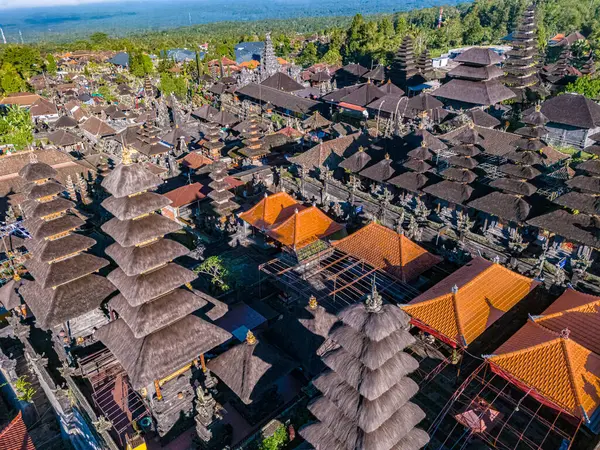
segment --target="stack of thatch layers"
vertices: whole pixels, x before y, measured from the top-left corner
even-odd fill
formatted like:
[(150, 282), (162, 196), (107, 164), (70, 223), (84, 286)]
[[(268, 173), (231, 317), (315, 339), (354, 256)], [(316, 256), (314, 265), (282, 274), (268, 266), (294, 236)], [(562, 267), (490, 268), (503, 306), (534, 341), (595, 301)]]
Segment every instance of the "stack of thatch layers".
[(19, 174), (26, 183), (24, 189), (28, 199), (20, 206), (27, 220), (23, 223), (33, 238), (24, 241), (32, 257), (24, 264), (36, 282), (23, 284), (19, 292), (36, 318), (36, 325), (43, 329), (53, 330), (60, 357), (65, 355), (63, 348), (83, 344), (89, 341), (95, 327), (103, 325), (108, 320), (99, 308), (103, 300), (113, 292), (114, 288), (106, 279), (94, 273), (108, 265), (108, 261), (85, 252), (96, 244), (95, 239), (73, 232), (85, 223), (80, 217), (72, 213), (74, 203), (61, 196), (66, 188), (54, 180), (58, 172), (50, 166), (33, 160), (30, 164), (23, 167)]
[(189, 283), (196, 278), (194, 273), (171, 261), (188, 253), (187, 247), (163, 236), (181, 229), (178, 224), (155, 212), (171, 203), (166, 197), (150, 191), (161, 184), (162, 180), (138, 164), (132, 164), (124, 157), (124, 162), (116, 167), (103, 181), (102, 185), (111, 195), (101, 205), (115, 216), (101, 228), (116, 241), (105, 250), (119, 267), (107, 276), (121, 293), (109, 302), (110, 310), (119, 317), (97, 331), (97, 336), (111, 351), (127, 372), (133, 387), (146, 397), (156, 421), (159, 434), (165, 435), (182, 415), (191, 415), (194, 393), (190, 380), (192, 361), (231, 338), (229, 333), (194, 314), (198, 309), (213, 305), (219, 314), (209, 314), (213, 319), (224, 313), (216, 300), (192, 289)]
[(409, 317), (395, 305), (382, 305), (381, 297), (374, 288), (365, 303), (353, 304), (338, 315), (339, 321), (332, 329), (328, 338), (338, 346), (324, 355), (323, 361), (329, 369), (313, 380), (313, 384), (323, 394), (309, 404), (309, 410), (319, 420), (300, 429), (300, 434), (317, 450), (337, 450), (358, 449), (381, 450), (414, 450), (422, 448), (429, 440), (427, 433), (415, 427), (425, 416), (424, 412), (409, 400), (418, 392), (418, 385), (407, 376), (418, 368), (418, 361), (402, 351), (415, 341), (408, 331)]

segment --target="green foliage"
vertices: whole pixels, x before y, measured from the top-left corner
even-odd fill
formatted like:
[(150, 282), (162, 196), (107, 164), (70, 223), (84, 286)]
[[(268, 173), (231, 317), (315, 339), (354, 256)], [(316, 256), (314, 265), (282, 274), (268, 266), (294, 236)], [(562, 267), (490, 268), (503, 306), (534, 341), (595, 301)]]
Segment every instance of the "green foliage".
[(173, 93), (179, 98), (184, 98), (187, 94), (187, 88), (186, 79), (182, 76), (177, 76), (176, 74), (172, 74), (168, 72), (163, 72), (165, 73), (161, 73), (160, 80), (160, 89), (163, 95), (167, 96)]
[(15, 388), (17, 392), (17, 399), (21, 401), (31, 402), (36, 392), (31, 383), (27, 381), (26, 376), (20, 376), (15, 383)]
[(97, 92), (107, 101), (111, 102), (116, 100), (116, 96), (112, 93), (112, 91), (109, 86), (105, 85), (102, 85), (98, 87)]
[(588, 98), (593, 99), (598, 99), (600, 96), (600, 78), (590, 76), (586, 75), (579, 78), (566, 86), (566, 92), (582, 94)]
[(109, 39), (109, 38), (108, 34), (100, 32), (97, 32), (90, 35), (89, 40), (93, 45), (97, 46), (105, 44)]
[(288, 442), (289, 438), (287, 431), (284, 425), (282, 424), (275, 430), (274, 434), (264, 439), (260, 445), (259, 450), (279, 450), (283, 449)]
[(140, 52), (130, 52), (129, 55), (130, 60), (129, 61), (130, 65), (129, 70), (131, 74), (139, 78), (142, 78), (154, 71), (154, 67), (152, 61), (148, 55)]
[(25, 82), (14, 66), (10, 62), (5, 62), (0, 69), (0, 92), (8, 94), (25, 91), (28, 88)]
[(57, 64), (54, 57), (51, 52), (46, 56), (46, 60), (45, 69), (50, 75), (55, 75), (57, 71)]
[(33, 124), (30, 115), (28, 111), (17, 106), (12, 106), (6, 110), (5, 114), (0, 116), (0, 145), (11, 144), (18, 150), (22, 150), (33, 142)]
[(194, 269), (194, 272), (198, 274), (204, 274), (209, 276), (211, 284), (216, 287), (219, 291), (224, 292), (228, 291), (230, 289), (229, 280), (230, 274), (229, 270), (225, 265), (222, 258), (219, 256), (211, 256), (204, 261)]
[(28, 79), (30, 76), (41, 73), (44, 66), (44, 62), (38, 49), (32, 46), (24, 45), (6, 45), (0, 51), (0, 63), (3, 65), (7, 63), (12, 65), (23, 79)]
[(297, 60), (298, 63), (304, 66), (310, 66), (318, 62), (318, 52), (316, 44), (312, 42), (309, 42), (302, 51), (298, 57)]

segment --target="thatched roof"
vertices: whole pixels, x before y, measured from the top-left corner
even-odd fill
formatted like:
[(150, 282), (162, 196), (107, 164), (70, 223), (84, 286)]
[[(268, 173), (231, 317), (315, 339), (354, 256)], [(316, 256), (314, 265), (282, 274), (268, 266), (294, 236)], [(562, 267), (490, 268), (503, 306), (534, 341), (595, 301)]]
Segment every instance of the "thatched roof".
[(102, 268), (108, 265), (108, 261), (90, 254), (80, 253), (72, 257), (49, 264), (34, 259), (30, 259), (25, 262), (25, 265), (38, 284), (43, 288), (47, 288), (56, 287), (97, 271)]
[(597, 220), (592, 216), (581, 214), (574, 215), (564, 210), (557, 210), (541, 216), (534, 217), (527, 222), (529, 225), (537, 227), (543, 230), (547, 230), (574, 242), (577, 242), (597, 249), (600, 248), (600, 235), (598, 231)]
[(171, 204), (171, 200), (164, 196), (153, 192), (144, 192), (144, 193), (131, 197), (128, 196), (119, 198), (112, 196), (106, 199), (102, 202), (102, 206), (109, 212), (119, 220), (123, 221), (133, 219), (142, 215), (156, 211)]
[(170, 239), (161, 239), (148, 245), (124, 247), (117, 243), (110, 245), (106, 250), (106, 254), (114, 260), (127, 276), (134, 276), (158, 267), (169, 262), (176, 258), (186, 255), (190, 252), (186, 247), (179, 243)]
[(537, 177), (541, 172), (533, 167), (526, 165), (504, 164), (498, 167), (501, 172), (514, 177), (518, 179), (531, 180)]
[(467, 169), (460, 168), (454, 167), (450, 167), (439, 173), (448, 180), (452, 180), (461, 183), (471, 183), (476, 180), (477, 176), (475, 173)]
[(489, 106), (515, 97), (513, 91), (506, 87), (497, 79), (482, 81), (472, 81), (464, 79), (453, 79), (434, 91), (433, 94), (437, 97), (463, 102), (476, 105)]
[(378, 182), (383, 182), (387, 180), (393, 176), (395, 172), (393, 165), (393, 161), (387, 155), (384, 159), (362, 170), (359, 174), (364, 177)]
[(467, 185), (448, 180), (444, 180), (440, 182), (423, 188), (423, 191), (433, 196), (455, 204), (464, 205), (470, 198), (473, 192), (473, 188)]
[(29, 183), (23, 186), (23, 193), (30, 199), (35, 200), (39, 199), (43, 197), (48, 197), (52, 196), (57, 195), (65, 191), (65, 187), (53, 180), (49, 180), (41, 184)]
[(50, 179), (55, 178), (58, 174), (58, 172), (48, 164), (37, 162), (33, 163), (30, 163), (24, 166), (19, 170), (18, 174), (24, 181), (28, 182), (32, 182)]
[(190, 314), (206, 305), (207, 302), (202, 295), (198, 295), (186, 289), (176, 289), (152, 301), (136, 306), (132, 306), (121, 293), (109, 301), (109, 307), (113, 309), (118, 313), (120, 318), (126, 322), (136, 338), (141, 338), (160, 329), (175, 323)]
[(410, 158), (402, 164), (403, 167), (417, 173), (424, 173), (430, 170), (433, 166), (420, 159)]
[(151, 214), (142, 218), (122, 221), (116, 218), (110, 220), (101, 226), (101, 229), (123, 247), (129, 247), (137, 245), (179, 230), (183, 227), (176, 222), (168, 218), (158, 214)]
[(428, 435), (421, 431), (415, 432), (414, 428), (425, 416), (422, 410), (409, 400), (418, 392), (418, 385), (406, 376), (418, 368), (416, 360), (402, 351), (414, 342), (414, 338), (408, 331), (409, 317), (394, 305), (382, 305), (380, 297), (374, 289), (365, 303), (351, 305), (340, 313), (338, 322), (332, 329), (329, 338), (338, 347), (326, 353), (322, 360), (331, 370), (326, 371), (314, 380), (314, 386), (323, 394), (309, 404), (308, 409), (320, 422), (301, 428), (300, 433), (316, 449), (350, 449), (365, 448), (377, 450), (386, 450), (399, 448), (418, 449), (428, 442)]
[(468, 203), (467, 206), (503, 219), (519, 223), (523, 222), (528, 218), (531, 207), (526, 201), (519, 197), (513, 195), (500, 192), (493, 192), (485, 196), (474, 200)]
[(107, 192), (116, 197), (123, 197), (134, 194), (160, 186), (163, 182), (161, 178), (153, 174), (149, 171), (139, 164), (119, 164), (103, 179), (102, 186)]
[(567, 185), (572, 188), (577, 189), (595, 194), (600, 194), (600, 178), (586, 176), (580, 175), (566, 182)]
[(214, 359), (208, 362), (208, 368), (240, 398), (244, 403), (249, 404), (259, 399), (262, 394), (281, 378), (286, 375), (294, 369), (295, 363), (282, 354), (275, 348), (263, 341), (259, 341), (255, 343), (244, 342), (231, 348)]
[(59, 197), (49, 201), (41, 203), (36, 200), (28, 200), (21, 204), (21, 208), (23, 212), (28, 219), (39, 219), (53, 214), (65, 212), (74, 207), (74, 203), (64, 198)]
[(555, 199), (554, 203), (583, 213), (600, 216), (600, 198), (596, 196), (574, 191), (571, 191)]
[(360, 150), (355, 153), (339, 163), (338, 167), (340, 167), (351, 172), (356, 173), (360, 172), (371, 160), (371, 156), (367, 155), (369, 154)]
[(406, 190), (417, 193), (427, 184), (429, 180), (427, 176), (420, 173), (408, 172), (399, 175), (387, 181), (390, 184)]
[(121, 267), (112, 271), (107, 277), (110, 282), (116, 287), (132, 306), (138, 306), (163, 295), (168, 293), (174, 289), (187, 283), (190, 283), (197, 277), (192, 271), (173, 263), (169, 263), (157, 269), (142, 273), (139, 275), (127, 276)]
[(41, 219), (28, 219), (23, 222), (25, 227), (34, 239), (42, 239), (57, 235), (67, 231), (74, 230), (84, 224), (85, 222), (77, 216), (71, 214), (67, 214), (50, 221), (45, 221)]
[(41, 289), (37, 283), (29, 283), (22, 287), (20, 291), (24, 300), (36, 318), (36, 326), (44, 329), (48, 329), (89, 312), (99, 307), (104, 300), (114, 291), (114, 286), (106, 278), (92, 274), (55, 288)]
[(137, 339), (124, 320), (120, 319), (109, 323), (98, 330), (94, 335), (105, 344), (125, 369), (132, 383), (134, 389), (138, 390), (151, 384), (155, 380), (164, 378), (190, 362), (194, 359), (230, 339), (232, 335), (224, 330), (193, 315), (189, 315), (179, 321), (141, 339)]
[(493, 188), (513, 193), (518, 195), (529, 196), (534, 194), (537, 190), (537, 188), (531, 184), (527, 182), (510, 178), (499, 178), (489, 183), (489, 186), (493, 187)]
[(580, 170), (584, 171), (590, 174), (600, 176), (600, 159), (590, 159), (577, 165), (577, 169)]
[(44, 263), (49, 262), (68, 255), (73, 254), (87, 250), (93, 247), (96, 243), (95, 239), (82, 235), (73, 233), (58, 239), (51, 240), (43, 239), (25, 239), (24, 244), (27, 249), (34, 257), (37, 260)]
[(5, 309), (9, 311), (20, 306), (21, 304), (21, 295), (18, 293), (24, 284), (31, 283), (31, 281), (21, 279), (17, 280), (13, 278), (6, 283), (0, 287), (0, 303)]

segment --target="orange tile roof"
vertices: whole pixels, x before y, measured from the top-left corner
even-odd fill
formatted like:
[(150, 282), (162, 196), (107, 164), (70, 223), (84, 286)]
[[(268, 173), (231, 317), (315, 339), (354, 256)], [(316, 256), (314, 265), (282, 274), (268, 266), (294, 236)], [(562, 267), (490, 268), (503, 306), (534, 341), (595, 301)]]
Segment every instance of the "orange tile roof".
[(306, 246), (316, 241), (343, 229), (343, 226), (331, 220), (328, 216), (315, 206), (311, 206), (302, 210), (296, 208), (293, 215), (270, 230), (268, 234), (272, 237), (288, 247), (292, 247), (297, 250)]
[(249, 60), (251, 61), (246, 61), (239, 64), (240, 67), (246, 67), (251, 69), (255, 69), (259, 66), (259, 62), (255, 60)]
[(204, 199), (206, 196), (203, 191), (205, 186), (198, 182), (180, 187), (164, 194), (164, 196), (171, 200), (171, 207), (176, 208), (188, 205), (194, 202)]
[(285, 65), (290, 63), (286, 60), (280, 57), (278, 57), (277, 60), (280, 65)]
[(0, 450), (35, 450), (35, 447), (24, 423), (22, 417), (22, 412), (19, 412), (18, 414), (4, 429), (0, 430)]
[(213, 163), (213, 161), (200, 153), (196, 152), (192, 152), (187, 155), (178, 161), (185, 167), (196, 170), (206, 165), (209, 165)]
[(574, 416), (587, 421), (600, 403), (600, 357), (570, 338), (568, 333), (555, 333), (533, 322), (529, 322), (496, 351), (495, 355), (487, 356), (493, 370), (516, 384), (543, 402), (550, 403)]
[(20, 92), (22, 93), (14, 93), (4, 97), (0, 98), (0, 104), (9, 105), (30, 106), (42, 97), (36, 94), (30, 93)]
[(565, 329), (570, 329), (570, 338), (586, 348), (600, 355), (600, 297), (597, 297), (579, 292), (573, 289), (568, 289), (556, 301), (539, 316), (531, 317), (534, 322), (554, 332), (560, 332)]
[[(412, 301), (402, 307), (411, 317), (416, 325), (433, 333), (451, 345), (466, 347), (478, 337), (493, 323), (525, 297), (538, 283), (529, 278), (516, 273), (498, 264), (476, 257), (470, 262)], [(454, 287), (458, 288), (454, 294)]]
[(383, 269), (404, 281), (410, 280), (415, 278), (442, 260), (440, 258), (431, 254), (405, 236), (377, 223), (373, 222), (349, 236), (332, 244), (333, 246), (350, 255), (363, 260), (378, 269)]
[(295, 199), (285, 192), (279, 192), (265, 197), (253, 207), (247, 211), (240, 214), (239, 217), (253, 226), (260, 229), (267, 229), (277, 223), (289, 218), (294, 212), (294, 208), (304, 208)]

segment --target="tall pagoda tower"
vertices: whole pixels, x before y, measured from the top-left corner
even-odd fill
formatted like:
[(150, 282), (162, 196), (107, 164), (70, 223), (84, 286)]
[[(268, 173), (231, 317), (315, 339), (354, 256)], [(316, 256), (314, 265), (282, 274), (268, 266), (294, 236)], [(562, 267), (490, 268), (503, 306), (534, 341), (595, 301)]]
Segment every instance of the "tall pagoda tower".
[(418, 368), (418, 362), (402, 350), (416, 341), (408, 331), (409, 317), (395, 305), (383, 305), (381, 297), (374, 288), (365, 302), (351, 305), (339, 314), (337, 323), (329, 334), (329, 339), (338, 347), (326, 353), (322, 359), (328, 369), (312, 381), (321, 394), (307, 406), (318, 421), (299, 429), (301, 436), (317, 450), (365, 449), (374, 450), (391, 449), (418, 450), (429, 442), (429, 434), (416, 427), (425, 417), (425, 413), (410, 400), (418, 391), (418, 385), (407, 376)]
[(204, 137), (205, 141), (202, 145), (205, 154), (214, 161), (218, 161), (221, 156), (221, 151), (225, 144), (221, 141), (220, 128), (218, 124), (210, 122), (206, 124), (207, 131)]
[(209, 176), (212, 180), (209, 186), (212, 190), (208, 195), (212, 202), (211, 203), (214, 212), (220, 217), (225, 217), (229, 215), (240, 206), (231, 200), (236, 195), (229, 191), (230, 187), (229, 183), (225, 180), (228, 175), (226, 163), (220, 162), (211, 164)]
[(261, 55), (260, 68), (260, 76), (261, 80), (264, 80), (278, 72), (280, 66), (276, 55), (274, 49), (270, 33), (267, 33), (264, 47), (263, 51)]
[(434, 73), (433, 62), (428, 49), (426, 47), (419, 56), (416, 63), (416, 66), (420, 73), (426, 80), (430, 80), (434, 78)]
[(20, 293), (36, 319), (36, 327), (47, 330), (52, 330), (58, 355), (63, 358), (67, 357), (64, 349), (85, 345), (91, 341), (94, 328), (105, 324), (107, 319), (100, 309), (100, 304), (116, 289), (103, 277), (95, 273), (107, 265), (109, 261), (85, 252), (96, 244), (96, 240), (75, 232), (85, 222), (73, 212), (75, 204), (61, 195), (67, 189), (56, 181), (57, 171), (47, 164), (38, 163), (33, 152), (31, 163), (23, 167), (19, 173), (25, 183), (24, 190), (28, 198), (21, 206), (26, 218), (24, 225), (33, 238), (25, 240), (25, 245), (31, 256), (24, 264), (35, 282), (24, 283), (20, 289)]
[(506, 53), (507, 57), (503, 64), (504, 76), (504, 84), (508, 87), (515, 93), (517, 102), (526, 102), (527, 98), (527, 89), (531, 89), (539, 84), (538, 67), (539, 60), (536, 30), (535, 7), (532, 5), (525, 10), (521, 23), (517, 30), (512, 35), (512, 50)]
[(408, 84), (410, 79), (419, 73), (416, 65), (412, 38), (407, 35), (403, 40), (401, 45), (396, 54), (392, 65), (389, 78), (391, 79), (392, 83), (401, 88), (406, 90)]
[(149, 406), (155, 420), (158, 433), (163, 437), (182, 416), (192, 416), (194, 392), (190, 379), (195, 362), (200, 360), (204, 368), (204, 353), (225, 342), (231, 337), (229, 333), (197, 315), (197, 311), (206, 307), (215, 307), (205, 314), (214, 320), (225, 313), (214, 298), (192, 289), (190, 283), (196, 278), (195, 273), (171, 261), (188, 253), (188, 248), (164, 236), (181, 228), (177, 223), (155, 212), (171, 203), (167, 198), (151, 191), (161, 184), (162, 180), (138, 164), (132, 164), (127, 152), (122, 162), (103, 180), (102, 186), (112, 195), (101, 204), (115, 217), (102, 225), (102, 230), (115, 240), (105, 251), (119, 266), (107, 276), (120, 293), (108, 303), (113, 320), (95, 333), (113, 354), (126, 371), (134, 389), (138, 391)]

